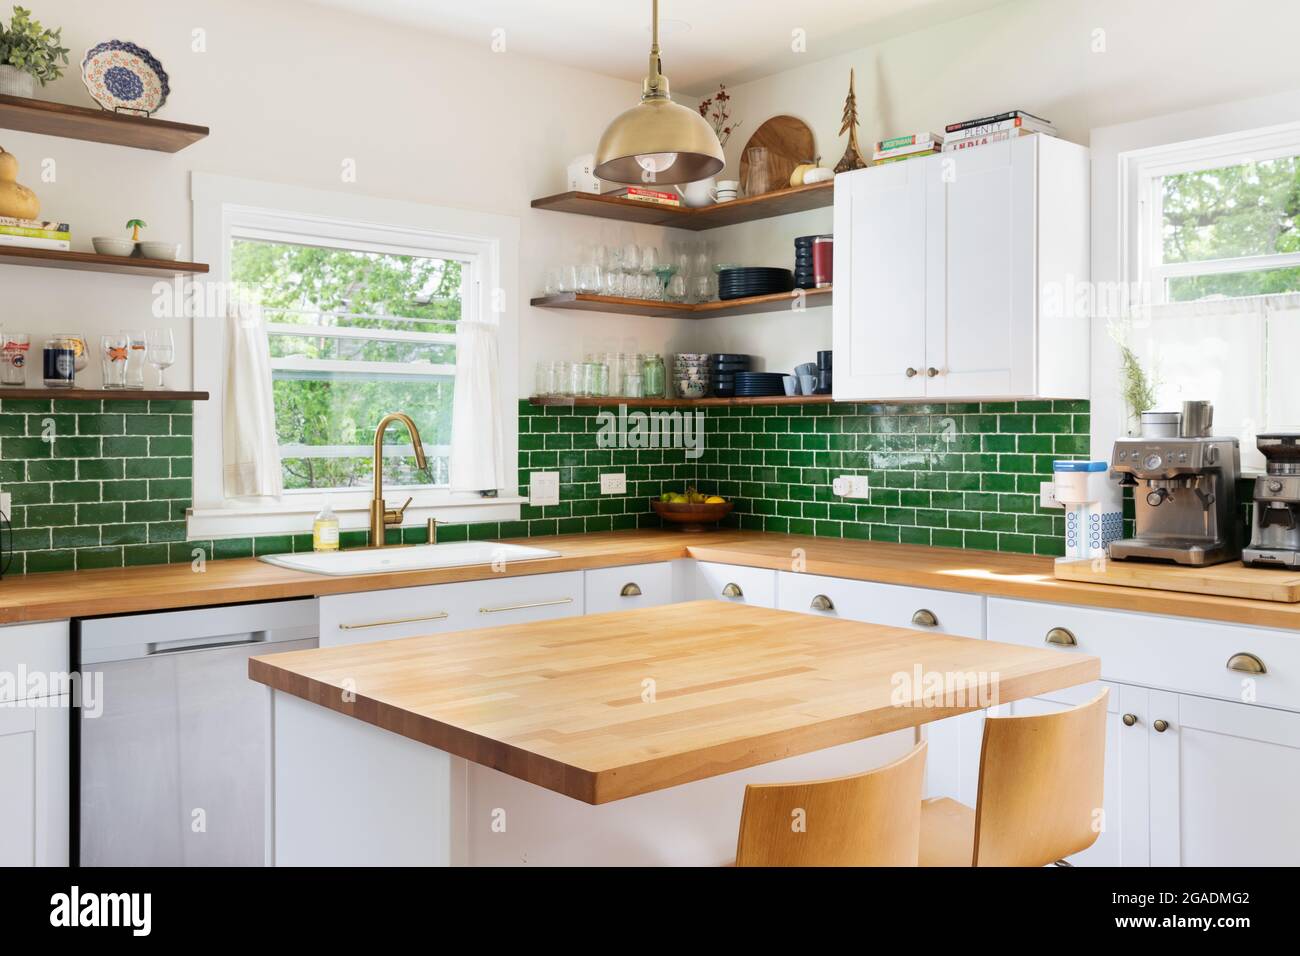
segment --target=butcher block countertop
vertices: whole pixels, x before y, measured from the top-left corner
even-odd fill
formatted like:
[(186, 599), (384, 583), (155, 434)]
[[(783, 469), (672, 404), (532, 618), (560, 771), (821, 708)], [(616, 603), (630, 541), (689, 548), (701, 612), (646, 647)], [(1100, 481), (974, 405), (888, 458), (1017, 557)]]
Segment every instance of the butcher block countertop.
[[(560, 557), (509, 564), (505, 576), (597, 568), (691, 557), (702, 560), (886, 583), (1218, 621), (1300, 631), (1300, 605), (1056, 580), (1052, 558), (745, 531), (723, 531), (695, 534), (649, 529), (514, 540), (559, 552)], [(0, 580), (0, 624), (282, 599), (484, 579), (504, 576), (484, 566), (348, 576), (323, 576), (281, 568), (251, 558), (207, 561), (201, 572), (186, 564), (19, 575)]]
[[(798, 614), (710, 600), (431, 636), (254, 657), (249, 662), (250, 677), (275, 689), (589, 804), (601, 804), (913, 726), (976, 709), (1099, 679), (1101, 665), (1096, 657)], [(967, 675), (965, 686), (937, 696), (926, 676)]]

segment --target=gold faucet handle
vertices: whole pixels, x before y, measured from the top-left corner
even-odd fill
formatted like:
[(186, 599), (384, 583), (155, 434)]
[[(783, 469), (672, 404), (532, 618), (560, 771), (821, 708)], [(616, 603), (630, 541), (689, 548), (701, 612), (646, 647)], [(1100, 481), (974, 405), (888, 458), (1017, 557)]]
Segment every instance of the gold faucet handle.
[(404, 512), (414, 499), (409, 496), (406, 501), (398, 508), (394, 510), (390, 509), (385, 511), (384, 518), (385, 524), (395, 525), (400, 524), (403, 519)]

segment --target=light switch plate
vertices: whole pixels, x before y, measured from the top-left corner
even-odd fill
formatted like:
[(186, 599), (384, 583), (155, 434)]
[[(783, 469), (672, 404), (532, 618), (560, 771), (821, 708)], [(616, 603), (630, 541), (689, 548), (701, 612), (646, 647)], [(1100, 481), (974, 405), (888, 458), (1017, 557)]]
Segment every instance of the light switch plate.
[(1055, 492), (1055, 481), (1044, 481), (1040, 483), (1040, 507), (1045, 508), (1064, 508), (1063, 504), (1057, 499)]
[(869, 480), (867, 475), (846, 475), (835, 478), (832, 483), (832, 491), (841, 497), (865, 499), (870, 497)]
[(530, 474), (529, 493), (529, 501), (531, 505), (538, 506), (559, 505), (559, 472), (534, 472)]
[(627, 489), (625, 473), (603, 473), (600, 477), (600, 486), (602, 494), (626, 494)]
[(0, 512), (7, 516), (12, 516), (12, 505), (11, 494), (7, 492), (0, 492)]

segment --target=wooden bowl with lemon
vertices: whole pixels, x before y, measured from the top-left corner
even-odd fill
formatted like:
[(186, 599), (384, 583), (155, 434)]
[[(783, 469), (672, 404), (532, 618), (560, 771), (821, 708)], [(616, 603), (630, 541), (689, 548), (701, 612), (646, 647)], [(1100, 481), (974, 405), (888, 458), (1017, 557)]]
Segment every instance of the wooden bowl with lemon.
[(688, 488), (684, 493), (666, 492), (657, 499), (651, 499), (652, 508), (666, 524), (670, 524), (685, 532), (702, 532), (714, 526), (733, 510), (735, 504), (717, 495), (706, 495)]

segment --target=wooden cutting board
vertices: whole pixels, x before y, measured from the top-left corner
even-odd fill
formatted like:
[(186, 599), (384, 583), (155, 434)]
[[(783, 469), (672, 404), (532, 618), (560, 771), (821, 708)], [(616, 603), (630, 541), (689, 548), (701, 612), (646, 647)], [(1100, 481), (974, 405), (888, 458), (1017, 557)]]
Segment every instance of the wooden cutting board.
[(740, 169), (740, 181), (744, 189), (750, 165), (747, 153), (752, 147), (764, 147), (768, 149), (767, 160), (768, 183), (765, 192), (789, 188), (791, 174), (798, 165), (816, 161), (815, 141), (811, 129), (803, 121), (789, 115), (779, 115), (764, 122), (752, 135), (742, 151)]
[(1134, 561), (1098, 560), (1056, 562), (1054, 574), (1057, 579), (1088, 583), (1133, 587), (1289, 603), (1300, 603), (1300, 571), (1248, 567), (1236, 561), (1205, 567), (1193, 567)]

